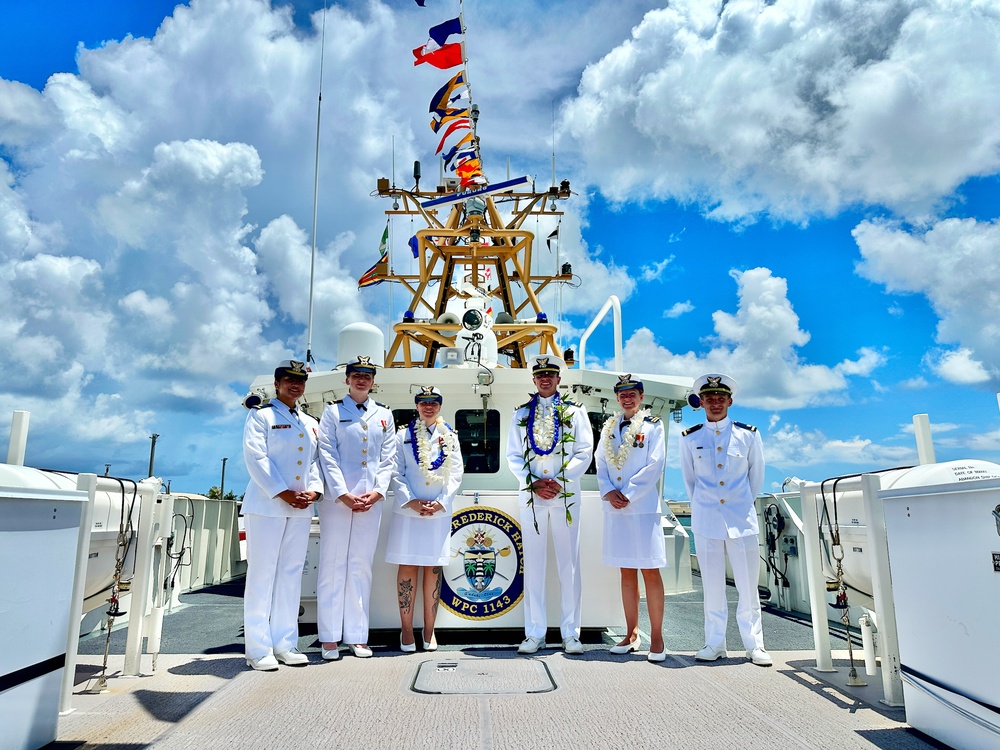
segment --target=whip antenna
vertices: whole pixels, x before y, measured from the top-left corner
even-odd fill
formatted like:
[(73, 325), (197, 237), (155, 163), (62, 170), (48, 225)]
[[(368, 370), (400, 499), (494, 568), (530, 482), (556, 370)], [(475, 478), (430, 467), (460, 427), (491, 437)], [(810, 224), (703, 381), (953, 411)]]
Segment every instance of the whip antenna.
[(318, 201), (318, 181), (321, 115), (323, 74), (325, 54), (325, 29), (327, 13), (327, 4), (324, 0), (324, 8), (321, 41), (321, 51), (316, 133), (314, 164), (314, 181), (312, 223), (312, 233), (307, 330), (306, 364), (315, 363), (312, 353), (312, 334), (313, 320), (315, 268)]

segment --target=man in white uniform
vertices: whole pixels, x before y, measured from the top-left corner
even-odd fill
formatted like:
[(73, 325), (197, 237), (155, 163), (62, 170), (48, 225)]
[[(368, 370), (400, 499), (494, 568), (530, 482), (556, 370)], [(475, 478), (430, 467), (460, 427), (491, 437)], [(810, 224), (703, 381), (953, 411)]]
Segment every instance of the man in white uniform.
[(698, 661), (713, 661), (726, 655), (727, 600), (725, 559), (728, 553), (738, 593), (737, 621), (748, 659), (760, 666), (771, 666), (772, 660), (764, 648), (761, 621), (761, 609), (757, 586), (759, 573), (758, 524), (754, 502), (763, 485), (764, 463), (761, 438), (755, 427), (731, 420), (727, 414), (737, 388), (735, 381), (723, 374), (707, 374), (694, 383), (706, 417), (705, 422), (683, 432), (680, 447), (681, 468), (692, 507), (692, 530), (704, 588), (705, 646), (695, 654)]
[(277, 669), (279, 661), (288, 665), (305, 665), (309, 659), (298, 651), (298, 617), (303, 566), (306, 557), (313, 502), (320, 498), (323, 486), (317, 460), (317, 421), (295, 406), (302, 395), (308, 375), (303, 362), (287, 360), (278, 365), (274, 373), (276, 397), (263, 408), (250, 410), (245, 423), (243, 452), (250, 479), (242, 504), (247, 542), (248, 565), (244, 598), (245, 653), (248, 665), (256, 670), (272, 671)]
[(369, 611), (373, 560), (378, 538), (383, 500), (387, 494), (394, 467), (396, 443), (393, 417), (388, 408), (368, 397), (374, 383), (375, 366), (367, 356), (358, 356), (346, 365), (348, 396), (327, 406), (321, 419), (319, 433), (319, 457), (328, 500), (319, 506), (320, 548), (317, 590), (317, 625), (324, 660), (339, 659), (339, 643), (342, 639), (355, 656), (365, 658), (373, 654), (368, 647)]
[(560, 586), (561, 615), (560, 630), (564, 651), (570, 655), (584, 652), (580, 639), (582, 591), (580, 576), (580, 534), (579, 525), (581, 494), (580, 480), (593, 460), (593, 432), (586, 413), (580, 404), (558, 394), (560, 371), (565, 365), (559, 357), (542, 355), (533, 358), (531, 365), (536, 394), (514, 412), (509, 430), (506, 457), (510, 469), (520, 482), (519, 500), (524, 559), (524, 593), (525, 639), (518, 648), (518, 653), (531, 654), (544, 646), (547, 627), (545, 586), (547, 563), (547, 537), (551, 529)]

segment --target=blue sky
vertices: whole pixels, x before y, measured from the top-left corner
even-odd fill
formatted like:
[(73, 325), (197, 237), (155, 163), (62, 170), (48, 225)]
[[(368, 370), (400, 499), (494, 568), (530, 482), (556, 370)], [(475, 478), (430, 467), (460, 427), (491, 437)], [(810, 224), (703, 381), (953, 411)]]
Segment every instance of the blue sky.
[[(549, 181), (553, 129), (559, 174), (577, 191), (560, 228), (560, 256), (572, 262), (585, 293), (565, 298), (564, 344), (573, 346), (609, 293), (623, 298), (626, 369), (695, 376), (712, 369), (728, 372), (742, 385), (732, 415), (762, 429), (771, 489), (789, 475), (812, 479), (915, 463), (911, 415), (930, 413), (938, 459), (1000, 457), (1000, 253), (996, 211), (1000, 165), (1000, 11), (995, 3), (942, 0), (793, 2), (594, 0), (465, 2), (469, 63), (487, 177), (496, 182), (511, 172)], [(150, 433), (158, 432), (156, 471), (180, 490), (203, 491), (218, 481), (222, 457), (228, 456), (227, 487), (240, 489), (247, 481), (240, 457), (241, 398), (251, 378), (304, 348), (321, 2), (238, 0), (60, 2), (13, 0), (0, 11), (0, 357), (0, 427), (16, 408), (33, 412), (27, 459), (31, 465), (141, 477), (148, 463)], [(390, 174), (392, 146), (400, 183), (414, 158), (436, 173), (425, 102), (449, 75), (411, 61), (428, 28), (458, 13), (455, 0), (372, 2), (333, 2), (328, 9), (321, 184), (315, 354), (321, 366), (334, 364), (337, 330), (355, 320), (389, 321), (387, 285), (359, 292), (353, 281), (374, 261), (384, 206), (368, 197), (376, 177)], [(610, 325), (603, 325), (588, 346), (588, 358), (611, 363)], [(672, 431), (666, 495), (683, 497)], [(405, 264), (405, 238), (392, 251)]]

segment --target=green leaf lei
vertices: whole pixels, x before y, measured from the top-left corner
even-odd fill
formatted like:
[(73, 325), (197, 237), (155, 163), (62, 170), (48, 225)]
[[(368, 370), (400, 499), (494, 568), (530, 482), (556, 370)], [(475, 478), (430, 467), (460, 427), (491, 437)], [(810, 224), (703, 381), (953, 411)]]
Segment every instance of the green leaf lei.
[[(565, 472), (569, 462), (566, 452), (566, 445), (575, 442), (575, 438), (568, 428), (572, 427), (571, 405), (563, 404), (557, 393), (553, 403), (553, 434), (558, 436), (556, 443), (559, 449), (561, 462), (556, 476), (562, 488), (558, 496), (563, 499), (565, 514), (567, 525), (572, 525), (572, 517), (570, 509), (574, 503), (566, 502), (574, 493), (567, 490), (568, 483)], [(518, 421), (518, 426), (525, 429), (523, 460), (527, 472), (524, 489), (528, 494), (527, 506), (531, 507), (535, 532), (540, 534), (535, 511), (532, 484), (542, 477), (533, 473), (531, 466), (531, 456), (538, 455), (533, 448), (533, 431), (535, 420), (535, 414), (540, 396), (536, 392), (531, 398), (528, 414)], [(549, 455), (551, 451), (543, 455)]]

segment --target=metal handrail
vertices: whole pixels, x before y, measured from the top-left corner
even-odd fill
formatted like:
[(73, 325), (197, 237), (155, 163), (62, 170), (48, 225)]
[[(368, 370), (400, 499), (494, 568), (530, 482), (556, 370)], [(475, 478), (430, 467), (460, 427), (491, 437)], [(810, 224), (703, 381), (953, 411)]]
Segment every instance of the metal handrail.
[(622, 333), (621, 316), (621, 304), (619, 298), (615, 295), (610, 295), (581, 338), (579, 346), (579, 369), (585, 369), (586, 343), (590, 335), (600, 323), (610, 308), (614, 308), (615, 371), (621, 371), (623, 367)]

